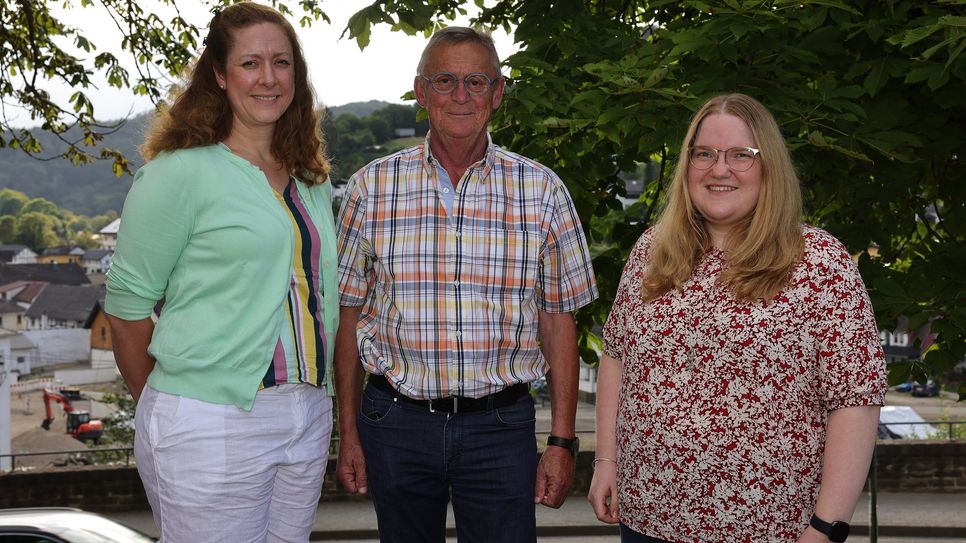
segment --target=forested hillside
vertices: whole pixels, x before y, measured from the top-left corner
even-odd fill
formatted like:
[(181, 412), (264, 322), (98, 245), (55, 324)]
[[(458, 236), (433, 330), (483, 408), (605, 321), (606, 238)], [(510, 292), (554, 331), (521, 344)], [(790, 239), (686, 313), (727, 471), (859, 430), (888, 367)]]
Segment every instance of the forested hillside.
[[(87, 165), (73, 165), (68, 161), (60, 159), (42, 161), (30, 157), (18, 149), (0, 148), (0, 189), (6, 188), (21, 192), (29, 198), (43, 198), (63, 210), (90, 217), (114, 212), (119, 213), (132, 180), (131, 175), (115, 176), (112, 170), (113, 163), (109, 160)], [(328, 109), (323, 125), (329, 144), (329, 154), (333, 162), (332, 179), (344, 179), (367, 162), (391, 149), (396, 129), (414, 128), (417, 135), (426, 135), (426, 121), (416, 123), (416, 106), (369, 101), (348, 104)], [(99, 148), (113, 148), (124, 154), (130, 162), (132, 172), (144, 164), (137, 150), (142, 140), (150, 114), (144, 113), (128, 120), (99, 144)], [(48, 132), (37, 132), (47, 156), (52, 156), (65, 146)]]

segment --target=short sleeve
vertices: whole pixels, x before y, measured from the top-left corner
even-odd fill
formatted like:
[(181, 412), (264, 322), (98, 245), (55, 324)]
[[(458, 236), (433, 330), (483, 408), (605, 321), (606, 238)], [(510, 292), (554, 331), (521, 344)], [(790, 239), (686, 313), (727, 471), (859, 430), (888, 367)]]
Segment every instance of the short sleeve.
[(827, 234), (818, 234), (804, 261), (805, 265), (809, 266), (812, 286), (818, 293), (819, 306), (817, 316), (818, 372), (822, 398), (828, 410), (865, 405), (883, 405), (887, 383), (887, 373), (878, 335), (872, 306), (863, 281), (855, 264), (842, 244)]
[(650, 241), (650, 230), (641, 236), (628, 256), (618, 287), (614, 301), (603, 329), (603, 353), (608, 356), (617, 360), (623, 361), (625, 349), (625, 333), (628, 328), (627, 323), (636, 304), (642, 303), (640, 291), (643, 271), (646, 266), (647, 251)]
[(107, 278), (107, 295), (104, 310), (109, 314), (128, 320), (140, 320), (150, 316), (155, 305), (164, 295), (168, 280), (186, 245), (193, 229), (195, 208), (190, 197), (192, 190), (190, 178), (184, 171), (181, 162), (175, 153), (162, 155), (141, 168), (136, 175), (123, 207), (116, 251)]
[(364, 169), (353, 176), (349, 181), (337, 223), (339, 228), (337, 241), (340, 302), (342, 306), (359, 306), (364, 303), (368, 293), (372, 251), (366, 235), (366, 199), (363, 189)]
[(598, 297), (596, 282), (587, 244), (579, 219), (569, 193), (561, 181), (554, 176), (555, 183), (547, 242), (540, 264), (539, 289), (542, 293), (539, 305), (541, 310), (550, 313), (560, 313), (573, 311), (590, 303)]

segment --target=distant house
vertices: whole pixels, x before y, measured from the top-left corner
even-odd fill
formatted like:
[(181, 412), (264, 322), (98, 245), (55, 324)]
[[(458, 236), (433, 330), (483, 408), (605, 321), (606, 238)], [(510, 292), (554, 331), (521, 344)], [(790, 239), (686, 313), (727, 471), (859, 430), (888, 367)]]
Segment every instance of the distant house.
[(45, 288), (26, 312), (27, 330), (38, 330), (84, 328), (91, 318), (97, 306), (99, 298), (103, 295), (103, 289), (99, 287), (87, 286), (55, 285), (51, 284)]
[(82, 248), (78, 247), (64, 246), (46, 248), (38, 259), (38, 262), (44, 264), (79, 264), (86, 251)]
[(396, 128), (394, 131), (394, 136), (398, 138), (415, 137), (416, 133), (415, 128)]
[(25, 328), (25, 308), (13, 302), (4, 300), (0, 300), (0, 328), (12, 331), (23, 331)]
[(11, 302), (25, 309), (30, 307), (34, 300), (38, 297), (40, 293), (49, 283), (44, 281), (15, 281), (7, 284), (0, 285), (0, 300)]
[(54, 284), (79, 285), (90, 284), (90, 280), (79, 265), (75, 264), (29, 264), (9, 265), (0, 263), (0, 286), (17, 281), (42, 281)]
[(23, 334), (15, 331), (0, 330), (0, 372), (8, 372), (15, 369), (22, 375), (30, 373), (38, 358), (38, 348), (32, 341)]
[(105, 273), (109, 270), (113, 256), (114, 251), (109, 249), (92, 249), (85, 252), (81, 261), (81, 265), (87, 274)]
[(103, 249), (116, 250), (118, 232), (120, 224), (120, 218), (113, 221), (101, 229), (98, 233), (100, 240), (100, 247)]
[[(102, 288), (102, 294), (92, 314), (85, 327), (90, 329), (90, 355), (91, 367), (95, 369), (116, 368), (116, 362), (113, 350), (113, 345), (111, 331), (107, 316), (103, 309), (105, 297), (105, 292)], [(155, 323), (163, 307), (164, 301), (160, 300), (154, 307), (151, 317)]]
[(91, 367), (95, 369), (116, 367), (116, 363), (113, 351), (111, 332), (106, 313), (103, 310), (103, 298), (96, 305), (91, 317), (85, 325), (90, 331), (90, 353)]
[(11, 264), (32, 264), (36, 262), (37, 254), (25, 245), (0, 245), (0, 262)]

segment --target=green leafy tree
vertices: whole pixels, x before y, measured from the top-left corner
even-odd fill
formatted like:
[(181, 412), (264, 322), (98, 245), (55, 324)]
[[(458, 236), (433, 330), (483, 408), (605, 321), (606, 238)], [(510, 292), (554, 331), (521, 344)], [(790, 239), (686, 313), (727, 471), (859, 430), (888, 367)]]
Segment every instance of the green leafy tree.
[[(831, 231), (861, 256), (860, 265), (883, 329), (895, 329), (900, 316), (908, 318), (910, 331), (930, 326), (932, 342), (922, 362), (892, 365), (892, 382), (946, 372), (966, 354), (966, 279), (958, 270), (966, 259), (966, 188), (961, 161), (966, 137), (966, 55), (966, 4), (963, 0), (915, 1), (830, 0), (706, 1), (501, 0), (482, 10), (474, 19), (484, 26), (512, 29), (521, 50), (506, 60), (512, 81), (492, 125), (495, 140), (553, 167), (567, 183), (589, 235), (602, 296), (599, 302), (580, 312), (582, 356), (593, 361), (598, 339), (587, 331), (604, 320), (616, 290), (618, 274), (633, 240), (650, 224), (691, 114), (711, 95), (737, 91), (757, 96), (775, 114), (787, 137), (806, 195), (808, 220)], [(461, 2), (388, 0), (359, 11), (350, 20), (347, 31), (364, 47), (373, 25), (384, 24), (411, 34), (428, 32), (465, 11)], [(624, 192), (620, 171), (634, 171), (640, 163), (652, 163), (660, 178), (647, 185), (639, 203), (625, 211), (617, 200)]]
[(424, 136), (428, 130), (428, 121), (424, 119), (417, 119), (417, 115), (420, 109), (418, 105), (412, 105), (392, 104), (371, 113), (370, 117), (375, 118), (384, 119), (388, 124), (392, 132), (389, 137), (394, 137), (394, 131), (398, 129), (410, 128), (414, 129), (417, 136)]
[(122, 391), (117, 393), (108, 393), (103, 395), (99, 402), (112, 406), (112, 414), (104, 419), (104, 433), (102, 440), (106, 443), (117, 447), (124, 446), (132, 446), (134, 442), (134, 422), (135, 404), (125, 386)]
[(119, 214), (115, 211), (110, 211), (104, 214), (94, 216), (89, 219), (89, 226), (92, 231), (97, 232), (118, 218)]
[[(208, 19), (198, 21), (188, 20), (183, 9), (195, 1), (159, 0), (148, 8), (144, 3), (125, 0), (110, 0), (55, 3), (42, 0), (0, 0), (0, 102), (6, 106), (0, 109), (0, 146), (20, 149), (35, 157), (45, 157), (44, 150), (34, 130), (14, 126), (6, 105), (19, 106), (41, 130), (55, 135), (67, 146), (61, 156), (75, 164), (89, 163), (99, 159), (112, 160), (116, 176), (129, 171), (128, 159), (118, 150), (107, 148), (95, 149), (106, 133), (117, 129), (118, 123), (104, 123), (97, 117), (88, 95), (100, 75), (111, 87), (126, 89), (160, 103), (173, 79), (183, 72), (199, 49)], [(98, 10), (103, 18), (113, 22), (122, 35), (121, 48), (135, 62), (133, 73), (123, 66), (120, 58), (109, 52), (98, 49), (96, 36), (87, 35), (71, 24), (71, 14), (84, 9)], [(329, 20), (316, 1), (299, 0), (298, 23), (306, 26), (319, 19)], [(66, 103), (55, 100), (45, 88), (49, 81), (59, 81), (75, 90)], [(272, 0), (271, 4), (287, 15), (296, 17), (286, 2)], [(229, 4), (232, 0), (205, 0), (203, 4), (211, 10)], [(80, 130), (68, 133), (74, 126)], [(62, 7), (60, 12), (50, 8)]]
[(48, 215), (38, 212), (29, 212), (21, 215), (18, 220), (16, 239), (16, 243), (22, 244), (27, 246), (39, 253), (45, 249), (52, 246), (56, 246), (61, 240), (56, 233), (55, 229), (57, 225), (56, 219)]
[(21, 214), (32, 213), (41, 213), (53, 216), (61, 216), (61, 211), (55, 204), (44, 198), (34, 198), (27, 201), (23, 206), (20, 211)]
[(12, 243), (16, 240), (17, 230), (17, 218), (12, 215), (2, 215), (0, 218), (0, 243), (8, 244)]
[(4, 187), (0, 192), (0, 215), (15, 215), (19, 214), (22, 208), (29, 199), (24, 193)]
[(99, 247), (99, 240), (95, 238), (93, 233), (89, 231), (82, 231), (74, 234), (70, 239), (70, 243), (84, 249), (93, 249)]
[(366, 117), (365, 121), (367, 130), (373, 135), (374, 141), (383, 142), (390, 140), (393, 136), (393, 129), (387, 120), (377, 116), (371, 115)]

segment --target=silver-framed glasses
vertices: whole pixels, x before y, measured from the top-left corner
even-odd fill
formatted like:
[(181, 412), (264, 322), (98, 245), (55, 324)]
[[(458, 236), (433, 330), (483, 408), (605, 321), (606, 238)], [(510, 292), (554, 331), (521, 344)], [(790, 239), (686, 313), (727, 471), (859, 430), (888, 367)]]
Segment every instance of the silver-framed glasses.
[(419, 75), (419, 77), (427, 81), (435, 92), (442, 94), (449, 94), (453, 92), (461, 82), (469, 95), (480, 95), (485, 94), (498, 79), (490, 79), (486, 74), (480, 73), (472, 73), (460, 78), (455, 74), (448, 72), (437, 72), (427, 76)]
[(689, 163), (698, 170), (707, 170), (713, 167), (717, 162), (720, 156), (723, 154), (725, 162), (733, 171), (742, 172), (749, 170), (754, 164), (760, 152), (758, 148), (744, 147), (735, 147), (724, 150), (719, 149), (708, 146), (691, 146), (688, 150)]

